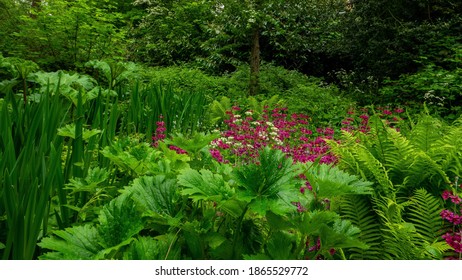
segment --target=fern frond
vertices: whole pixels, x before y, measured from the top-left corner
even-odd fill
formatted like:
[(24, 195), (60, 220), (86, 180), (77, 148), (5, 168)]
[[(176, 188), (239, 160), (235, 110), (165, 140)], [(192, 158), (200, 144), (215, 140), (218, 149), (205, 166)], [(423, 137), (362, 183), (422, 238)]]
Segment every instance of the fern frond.
[(432, 146), (437, 140), (441, 138), (440, 132), (441, 132), (443, 128), (443, 124), (437, 119), (427, 115), (421, 117), (410, 133), (409, 138), (413, 145), (426, 153), (430, 150)]
[(364, 148), (360, 148), (355, 150), (355, 157), (362, 163), (361, 168), (363, 170), (367, 170), (372, 176), (371, 181), (376, 181), (381, 188), (382, 193), (390, 193), (394, 191), (394, 184), (390, 181), (387, 170), (381, 162), (371, 154), (371, 152)]
[(380, 219), (382, 226), (382, 245), (384, 249), (383, 254), (383, 258), (387, 259), (406, 260), (417, 260), (426, 258), (426, 251), (422, 244), (421, 236), (418, 234), (414, 225), (403, 220), (403, 216), (404, 208), (410, 204), (409, 202), (401, 203), (397, 203), (396, 199), (391, 197), (378, 197), (373, 198), (374, 208)]
[(413, 163), (409, 166), (408, 171), (407, 182), (405, 187), (409, 193), (410, 190), (411, 192), (419, 186), (424, 181), (432, 179), (436, 177), (441, 181), (447, 183), (451, 182), (448, 176), (438, 163), (434, 161), (431, 157), (421, 150), (420, 152), (416, 153)]
[(412, 163), (416, 153), (417, 153), (418, 149), (414, 147), (411, 142), (393, 128), (388, 128), (388, 135), (390, 140), (392, 144), (392, 148), (387, 151), (387, 155), (388, 161), (386, 165), (389, 172), (390, 180), (396, 184), (402, 184), (406, 177), (408, 168)]
[(411, 199), (412, 205), (408, 208), (405, 219), (408, 221), (413, 223), (415, 227), (417, 232), (422, 236), (422, 238), (430, 244), (439, 239), (442, 234), (443, 221), (439, 214), (443, 207), (438, 199), (433, 196), (423, 189), (419, 189), (415, 191), (414, 195)]
[(332, 140), (325, 140), (331, 148), (332, 153), (335, 154), (339, 161), (337, 165), (341, 169), (354, 174), (361, 174), (363, 179), (367, 178), (362, 174), (357, 161), (353, 153), (351, 148), (357, 146), (357, 138), (351, 133), (346, 131), (342, 131), (341, 139), (340, 143), (336, 141)]
[(375, 213), (372, 208), (368, 198), (363, 196), (356, 195), (352, 195), (344, 198), (341, 203), (340, 208), (340, 213), (342, 218), (351, 221), (354, 226), (358, 227), (361, 231), (359, 234), (359, 239), (370, 247), (366, 250), (358, 248), (352, 248), (348, 250), (349, 255), (349, 259), (363, 260), (376, 259), (380, 259), (382, 251), (381, 244), (381, 237), (380, 224)]
[[(372, 152), (375, 152), (374, 144), (376, 140), (367, 138), (367, 136), (360, 134), (355, 136), (345, 131), (342, 135), (342, 144), (339, 144), (332, 141), (327, 142), (331, 145), (333, 153), (340, 158), (339, 166), (355, 174), (361, 175), (363, 179), (375, 182), (377, 182), (380, 189), (378, 191), (386, 193), (393, 192), (394, 186), (389, 177), (387, 169), (384, 165)], [(358, 143), (359, 138), (363, 139)]]
[(428, 154), (437, 162), (446, 173), (451, 174), (451, 177), (456, 176), (460, 176), (462, 172), (461, 160), (462, 158), (462, 126), (450, 126), (444, 133), (443, 137), (434, 143), (431, 149)]

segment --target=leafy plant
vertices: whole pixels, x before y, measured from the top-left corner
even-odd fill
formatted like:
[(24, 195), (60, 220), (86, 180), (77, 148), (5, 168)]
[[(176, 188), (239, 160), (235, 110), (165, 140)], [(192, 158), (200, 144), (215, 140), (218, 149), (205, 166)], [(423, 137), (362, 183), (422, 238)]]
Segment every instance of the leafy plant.
[[(340, 158), (339, 165), (340, 167), (362, 176), (375, 183), (375, 188), (368, 202), (355, 200), (361, 207), (355, 210), (349, 198), (340, 204), (344, 217), (350, 219), (363, 230), (374, 249), (369, 256), (367, 251), (351, 251), (351, 258), (363, 257), (372, 258), (381, 252), (381, 258), (400, 259), (424, 259), (433, 258), (440, 259), (448, 249), (440, 238), (442, 226), (439, 217), (440, 202), (431, 194), (439, 192), (440, 186), (449, 180), (448, 176), (460, 173), (459, 166), (460, 155), (453, 148), (458, 147), (459, 143), (453, 136), (459, 133), (458, 125), (444, 126), (438, 121), (424, 114), (417, 123), (412, 126), (409, 132), (400, 133), (395, 128), (391, 128), (376, 119), (372, 119), (370, 131), (353, 134), (344, 131), (342, 144), (331, 142), (334, 153)], [(371, 214), (373, 209), (377, 216), (367, 217), (367, 213)], [(413, 195), (409, 200), (404, 198)], [(442, 150), (449, 152), (443, 154)], [(448, 160), (451, 164), (447, 165)]]
[(292, 202), (300, 200), (296, 186), (297, 180), (295, 179), (298, 174), (299, 170), (296, 166), (292, 164), (292, 160), (286, 158), (282, 152), (278, 150), (273, 150), (269, 148), (264, 148), (260, 154), (256, 163), (240, 166), (235, 169), (232, 174), (241, 191), (237, 193), (237, 198), (248, 203), (249, 209), (261, 215), (265, 215), (266, 212), (270, 210), (276, 214), (283, 215), (295, 210)]
[(54, 232), (55, 236), (44, 238), (39, 244), (42, 248), (56, 251), (46, 253), (39, 258), (44, 259), (95, 259), (114, 258), (130, 244), (134, 240), (133, 236), (139, 233), (143, 227), (143, 223), (139, 214), (127, 195), (122, 195), (112, 200), (102, 208), (98, 218), (99, 223), (95, 226), (88, 224), (82, 226), (78, 226)]
[(81, 75), (76, 73), (71, 75), (62, 71), (58, 71), (56, 72), (39, 72), (33, 73), (30, 77), (32, 81), (39, 84), (41, 93), (48, 91), (54, 94), (60, 94), (68, 98), (76, 107), (77, 105), (79, 92), (82, 92), (82, 103), (84, 104), (88, 101), (96, 98), (99, 92), (91, 89), (94, 89), (96, 81), (89, 76), (85, 75)]

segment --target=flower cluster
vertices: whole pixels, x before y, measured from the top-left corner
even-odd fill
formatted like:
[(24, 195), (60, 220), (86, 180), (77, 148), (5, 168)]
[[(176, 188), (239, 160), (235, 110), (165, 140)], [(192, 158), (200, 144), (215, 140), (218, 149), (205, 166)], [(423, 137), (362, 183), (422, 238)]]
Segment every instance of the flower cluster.
[(456, 253), (462, 253), (462, 242), (461, 244), (462, 238), (462, 230), (457, 231), (459, 232), (449, 232), (443, 235), (442, 237), (447, 243), (449, 245), (453, 248)]
[(443, 191), (442, 196), (444, 200), (452, 203), (452, 211), (446, 209), (442, 210), (440, 214), (442, 219), (452, 224), (452, 229), (441, 237), (447, 242), (447, 244), (453, 248), (455, 252), (459, 254), (458, 259), (461, 259), (462, 251), (462, 215), (456, 213), (462, 213), (462, 201), (461, 197), (457, 194), (457, 187), (461, 188), (462, 184), (458, 186), (457, 179), (455, 185), (456, 187), (452, 190), (447, 190)]
[[(155, 133), (152, 137), (152, 146), (157, 147), (158, 147), (159, 143), (164, 141), (166, 137), (165, 132), (166, 131), (165, 122), (163, 121), (163, 117), (164, 116), (160, 115), (160, 121), (156, 121), (156, 128)], [(184, 150), (178, 147), (173, 145), (169, 145), (169, 149), (172, 150), (176, 151), (177, 154), (185, 154), (188, 153)]]
[(165, 138), (166, 137), (165, 132), (166, 131), (165, 122), (163, 121), (163, 117), (164, 116), (160, 115), (160, 121), (156, 122), (156, 128), (155, 133), (152, 137), (152, 146), (157, 147), (160, 140), (162, 142)]
[(387, 125), (396, 129), (399, 131), (401, 123), (403, 122), (403, 117), (404, 109), (400, 108), (380, 107), (375, 108), (373, 112), (371, 112), (371, 108), (363, 107), (358, 110), (350, 109), (347, 113), (347, 117), (341, 122), (342, 128), (340, 129), (350, 132), (356, 131), (360, 131), (366, 133), (370, 131), (369, 122), (370, 115), (377, 114)]
[(249, 162), (255, 161), (258, 155), (259, 150), (266, 146), (283, 151), (286, 155), (292, 157), (295, 162), (312, 162), (319, 158), (321, 163), (332, 163), (336, 162), (336, 158), (330, 153), (330, 149), (325, 140), (328, 139), (333, 139), (334, 131), (332, 128), (312, 128), (308, 122), (309, 117), (303, 114), (295, 114), (287, 115), (287, 108), (276, 108), (270, 111), (267, 107), (263, 114), (257, 117), (252, 111), (247, 111), (242, 113), (240, 108), (235, 106), (232, 110), (227, 112), (228, 118), (225, 122), (227, 129), (221, 132), (221, 137), (212, 142), (210, 152), (215, 159), (221, 162), (230, 161), (235, 163), (240, 161)]

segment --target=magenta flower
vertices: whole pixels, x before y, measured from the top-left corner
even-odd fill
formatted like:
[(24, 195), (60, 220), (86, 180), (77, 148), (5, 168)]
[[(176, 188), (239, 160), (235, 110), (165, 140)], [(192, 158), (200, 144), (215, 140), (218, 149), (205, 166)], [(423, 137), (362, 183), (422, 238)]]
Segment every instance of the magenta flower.
[(187, 152), (179, 147), (172, 145), (171, 146), (170, 144), (169, 149), (174, 151), (178, 154), (187, 154)]

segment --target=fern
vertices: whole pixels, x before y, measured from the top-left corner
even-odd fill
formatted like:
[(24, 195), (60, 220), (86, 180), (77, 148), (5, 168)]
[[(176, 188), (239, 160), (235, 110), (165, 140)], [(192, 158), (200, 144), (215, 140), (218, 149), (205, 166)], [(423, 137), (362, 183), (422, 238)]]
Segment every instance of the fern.
[(451, 126), (444, 132), (444, 136), (438, 140), (434, 142), (432, 148), (428, 153), (441, 167), (450, 177), (460, 176), (462, 171), (461, 158), (462, 160), (462, 126)]
[[(436, 177), (441, 181), (446, 183), (450, 183), (450, 180), (445, 172), (440, 165), (436, 162), (427, 154), (422, 151), (415, 153), (413, 163), (408, 167), (407, 174), (408, 174), (407, 179), (406, 185), (411, 188), (406, 194), (412, 191), (425, 181), (429, 181)], [(431, 185), (427, 187), (429, 190), (433, 187)], [(437, 190), (434, 191), (437, 192)]]
[(410, 141), (414, 144), (413, 145), (422, 151), (426, 153), (430, 150), (436, 141), (441, 138), (440, 132), (443, 130), (443, 124), (436, 119), (427, 115), (423, 115), (419, 120), (412, 130), (409, 136)]
[(410, 168), (409, 167), (413, 162), (418, 149), (405, 137), (402, 134), (391, 128), (388, 128), (388, 133), (389, 139), (392, 144), (392, 146), (387, 153), (388, 160), (387, 166), (390, 178), (392, 182), (397, 185), (403, 184), (408, 174), (406, 171)]
[(421, 259), (425, 259), (425, 248), (420, 247), (420, 237), (412, 223), (408, 223), (403, 220), (402, 214), (405, 207), (412, 203), (404, 203), (400, 204), (393, 198), (379, 197), (373, 199), (375, 206), (375, 210), (379, 217), (382, 225), (382, 246), (384, 250), (382, 257), (386, 259), (412, 260)]
[(444, 230), (444, 224), (439, 214), (441, 209), (443, 208), (441, 201), (436, 198), (423, 189), (417, 189), (411, 200), (412, 203), (409, 208), (405, 219), (414, 224), (417, 232), (421, 237), (419, 244), (422, 247), (426, 250), (426, 258), (442, 259), (445, 252), (451, 250), (451, 248), (441, 237)]
[(390, 180), (388, 176), (388, 172), (384, 165), (367, 150), (361, 147), (360, 147), (355, 151), (355, 156), (361, 164), (361, 169), (368, 171), (368, 173), (372, 175), (371, 177), (368, 177), (369, 180), (377, 182), (380, 189), (377, 191), (387, 194), (394, 192), (395, 188), (393, 184)]
[(415, 227), (417, 232), (422, 236), (422, 239), (430, 244), (439, 239), (442, 234), (443, 226), (443, 221), (439, 214), (443, 207), (440, 201), (423, 189), (419, 189), (415, 191), (414, 195), (411, 199), (412, 204), (410, 205), (406, 214), (406, 220), (413, 223)]
[(375, 213), (372, 208), (369, 199), (365, 197), (357, 195), (352, 195), (345, 198), (341, 201), (340, 211), (342, 218), (351, 221), (354, 226), (358, 227), (361, 231), (359, 234), (359, 240), (360, 240), (370, 247), (366, 250), (358, 248), (353, 248), (349, 249), (349, 258), (352, 259), (366, 260), (371, 259), (380, 259), (383, 248), (381, 246), (382, 236), (381, 238), (380, 224)]

